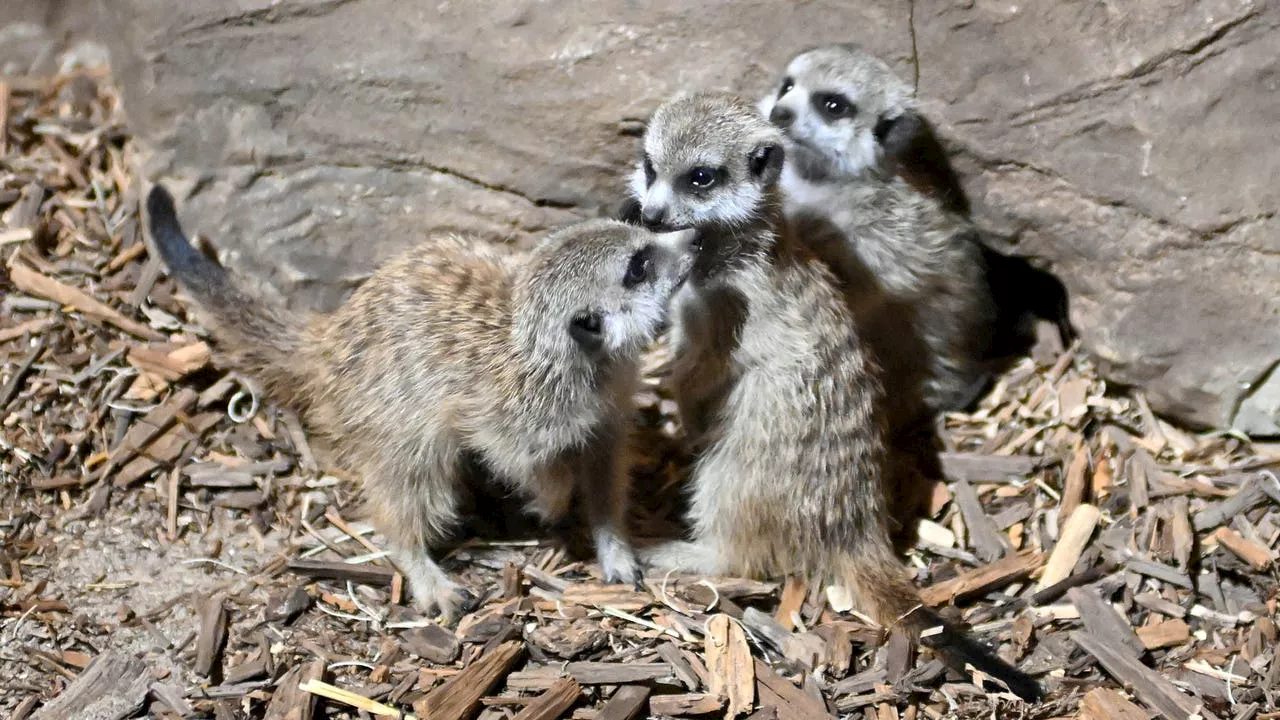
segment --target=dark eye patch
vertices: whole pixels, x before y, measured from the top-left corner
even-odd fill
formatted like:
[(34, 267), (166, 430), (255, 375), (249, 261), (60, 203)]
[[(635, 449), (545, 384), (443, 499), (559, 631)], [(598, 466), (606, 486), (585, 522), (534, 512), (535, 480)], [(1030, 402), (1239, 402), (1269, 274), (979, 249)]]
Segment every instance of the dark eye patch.
[(653, 259), (653, 249), (651, 245), (647, 245), (636, 252), (630, 258), (626, 272), (623, 279), (624, 288), (631, 289), (651, 278)]
[(721, 168), (696, 167), (689, 171), (686, 177), (686, 181), (691, 188), (695, 190), (704, 191), (713, 187), (722, 181), (725, 176), (725, 171)]
[(643, 168), (646, 180), (646, 186), (651, 186), (656, 178), (656, 172), (651, 159), (646, 152), (643, 157)]
[(793, 89), (795, 84), (793, 79), (787, 76), (783, 81), (778, 94), (778, 99), (784, 96)]
[(838, 93), (815, 93), (810, 100), (815, 111), (819, 113), (825, 120), (830, 121), (851, 118), (857, 114), (857, 107), (845, 96)]

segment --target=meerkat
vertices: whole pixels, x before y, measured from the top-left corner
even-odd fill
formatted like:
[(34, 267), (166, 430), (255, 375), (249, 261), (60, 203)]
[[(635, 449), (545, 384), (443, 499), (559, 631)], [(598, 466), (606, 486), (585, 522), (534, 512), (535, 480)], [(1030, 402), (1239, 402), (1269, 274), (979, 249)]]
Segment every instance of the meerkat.
[(432, 237), (381, 267), (333, 314), (304, 317), (254, 296), (217, 264), (190, 245), (178, 221), (171, 194), (156, 185), (147, 198), (150, 235), (170, 273), (196, 301), (213, 334), (234, 365), (260, 381), (269, 395), (300, 413), (309, 427), (332, 443), (343, 464), (360, 475), (376, 527), (387, 536), (419, 608), (436, 607), (449, 620), (472, 598), (437, 565), (431, 553), (454, 526), (464, 460), (475, 457), (500, 481), (525, 497), (534, 514), (551, 523), (566, 514), (575, 491), (583, 502), (603, 573), (610, 582), (637, 582), (641, 574), (623, 521), (629, 474), (623, 457), (639, 356), (664, 321), (671, 298), (693, 266), (693, 231), (660, 234), (608, 220), (588, 221), (551, 233), (529, 252), (455, 236)]
[(931, 123), (920, 113), (913, 89), (878, 58), (852, 44), (832, 44), (802, 52), (789, 62), (777, 90), (761, 100), (760, 111), (786, 132), (791, 161), (783, 177), (789, 212), (824, 218), (845, 232), (848, 246), (890, 294), (914, 309), (920, 334), (933, 355), (926, 392), (932, 407), (939, 410), (962, 409), (976, 399), (992, 375), (1032, 345), (1037, 317), (1054, 322), (1066, 343), (1075, 335), (1068, 319), (1065, 287), (1050, 274), (1032, 266), (1026, 259), (1000, 253), (989, 247), (969, 218), (970, 202)]
[(902, 625), (954, 664), (968, 663), (1001, 680), (1025, 699), (1039, 696), (1036, 683), (925, 607), (892, 548), (885, 514), (886, 424), (881, 409), (885, 394), (873, 359), (867, 354), (839, 278), (799, 240), (785, 216), (779, 184), (786, 152), (783, 135), (742, 98), (725, 93), (696, 93), (671, 100), (654, 112), (644, 137), (642, 158), (630, 184), (643, 222), (653, 229), (696, 228), (702, 245), (689, 280), (673, 302), (671, 379), (680, 417), (696, 448), (689, 513), (693, 539), (664, 543), (641, 551), (643, 560), (660, 569), (773, 577), (798, 573), (816, 582), (839, 581), (856, 595), (859, 605), (887, 627)]

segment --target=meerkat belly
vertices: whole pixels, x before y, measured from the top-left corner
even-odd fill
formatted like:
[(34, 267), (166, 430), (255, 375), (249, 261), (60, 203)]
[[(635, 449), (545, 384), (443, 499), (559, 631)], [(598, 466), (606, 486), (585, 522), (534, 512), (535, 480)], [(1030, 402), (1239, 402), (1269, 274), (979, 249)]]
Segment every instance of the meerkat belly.
[(744, 327), (743, 342), (733, 353), (736, 378), (719, 411), (719, 423), (698, 463), (693, 506), (699, 532), (719, 539), (735, 570), (755, 574), (786, 573), (802, 567), (820, 571), (830, 550), (855, 537), (865, 505), (878, 504), (881, 437), (870, 407), (874, 387), (863, 382), (867, 372), (860, 353), (836, 352), (838, 341), (785, 318), (818, 315), (799, 303), (788, 312), (769, 313), (771, 318), (783, 320)]

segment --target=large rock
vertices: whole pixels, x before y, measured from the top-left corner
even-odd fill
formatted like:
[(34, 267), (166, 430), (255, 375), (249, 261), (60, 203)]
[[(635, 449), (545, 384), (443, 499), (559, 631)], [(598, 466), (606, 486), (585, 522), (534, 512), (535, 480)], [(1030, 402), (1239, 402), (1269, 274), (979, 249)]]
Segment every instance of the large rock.
[(629, 0), (410, 3), (394, 0), (97, 0), (135, 131), (153, 149), (146, 173), (179, 180), (193, 192), (182, 210), (191, 226), (215, 237), (233, 265), (273, 281), (295, 304), (330, 307), (380, 261), (430, 231), (458, 230), (518, 241), (550, 226), (616, 206), (642, 121), (663, 98), (680, 89), (720, 87), (758, 96), (790, 53), (818, 41), (855, 40), (888, 58), (908, 77), (918, 68), (921, 94), (952, 145), (983, 222), (1019, 252), (1043, 259), (1067, 284), (1084, 343), (1113, 381), (1144, 387), (1155, 409), (1198, 427), (1239, 423), (1254, 432), (1276, 433), (1280, 352), (1280, 152), (1280, 58), (1280, 7), (1258, 0), (1134, 0), (1120, 10), (1091, 0), (1023, 6), (1015, 2), (914, 0), (639, 3)]

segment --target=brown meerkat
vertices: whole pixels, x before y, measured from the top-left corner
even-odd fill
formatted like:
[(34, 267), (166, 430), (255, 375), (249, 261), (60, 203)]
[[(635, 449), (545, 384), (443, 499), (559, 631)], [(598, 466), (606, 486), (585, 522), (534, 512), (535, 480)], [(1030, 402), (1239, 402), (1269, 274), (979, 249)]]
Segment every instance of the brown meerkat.
[(891, 545), (882, 480), (886, 462), (886, 427), (880, 409), (884, 396), (875, 365), (865, 350), (839, 278), (798, 239), (784, 215), (778, 180), (784, 165), (784, 136), (745, 100), (725, 93), (697, 93), (672, 100), (655, 111), (644, 136), (643, 156), (630, 184), (643, 222), (655, 229), (696, 228), (702, 245), (689, 280), (672, 303), (673, 358), (671, 377), (679, 412), (697, 452), (691, 479), (690, 517), (693, 540), (669, 542), (642, 551), (642, 558), (655, 567), (701, 573), (776, 577), (795, 573), (817, 582), (838, 581), (850, 589), (860, 605), (886, 627), (903, 626), (955, 665), (969, 664), (997, 678), (1025, 699), (1039, 696), (1038, 684), (926, 608)]
[(588, 221), (551, 233), (529, 252), (455, 236), (433, 237), (384, 265), (332, 315), (301, 317), (246, 292), (222, 267), (193, 248), (182, 231), (169, 192), (156, 185), (147, 198), (150, 234), (171, 275), (195, 298), (222, 349), (277, 400), (298, 410), (310, 428), (332, 443), (343, 464), (360, 475), (375, 524), (394, 544), (395, 559), (420, 607), (436, 606), (449, 619), (471, 598), (437, 564), (430, 553), (454, 526), (464, 458), (477, 457), (496, 479), (527, 498), (530, 509), (548, 522), (564, 516), (576, 491), (583, 502), (603, 573), (610, 581), (637, 582), (640, 574), (623, 520), (629, 473), (621, 458), (628, 430), (637, 359), (665, 320), (670, 299), (691, 269), (693, 231), (659, 234), (607, 220)]
[(777, 90), (762, 100), (759, 109), (787, 134), (790, 157), (782, 181), (791, 213), (823, 218), (845, 232), (850, 249), (890, 294), (914, 309), (919, 333), (933, 355), (926, 392), (931, 406), (939, 410), (962, 409), (976, 399), (991, 376), (1031, 347), (1037, 317), (1055, 322), (1065, 343), (1074, 336), (1067, 315), (1066, 292), (1060, 281), (1021, 258), (990, 249), (969, 219), (970, 202), (932, 125), (919, 110), (913, 90), (880, 59), (853, 44), (831, 44), (802, 52), (789, 62)]

